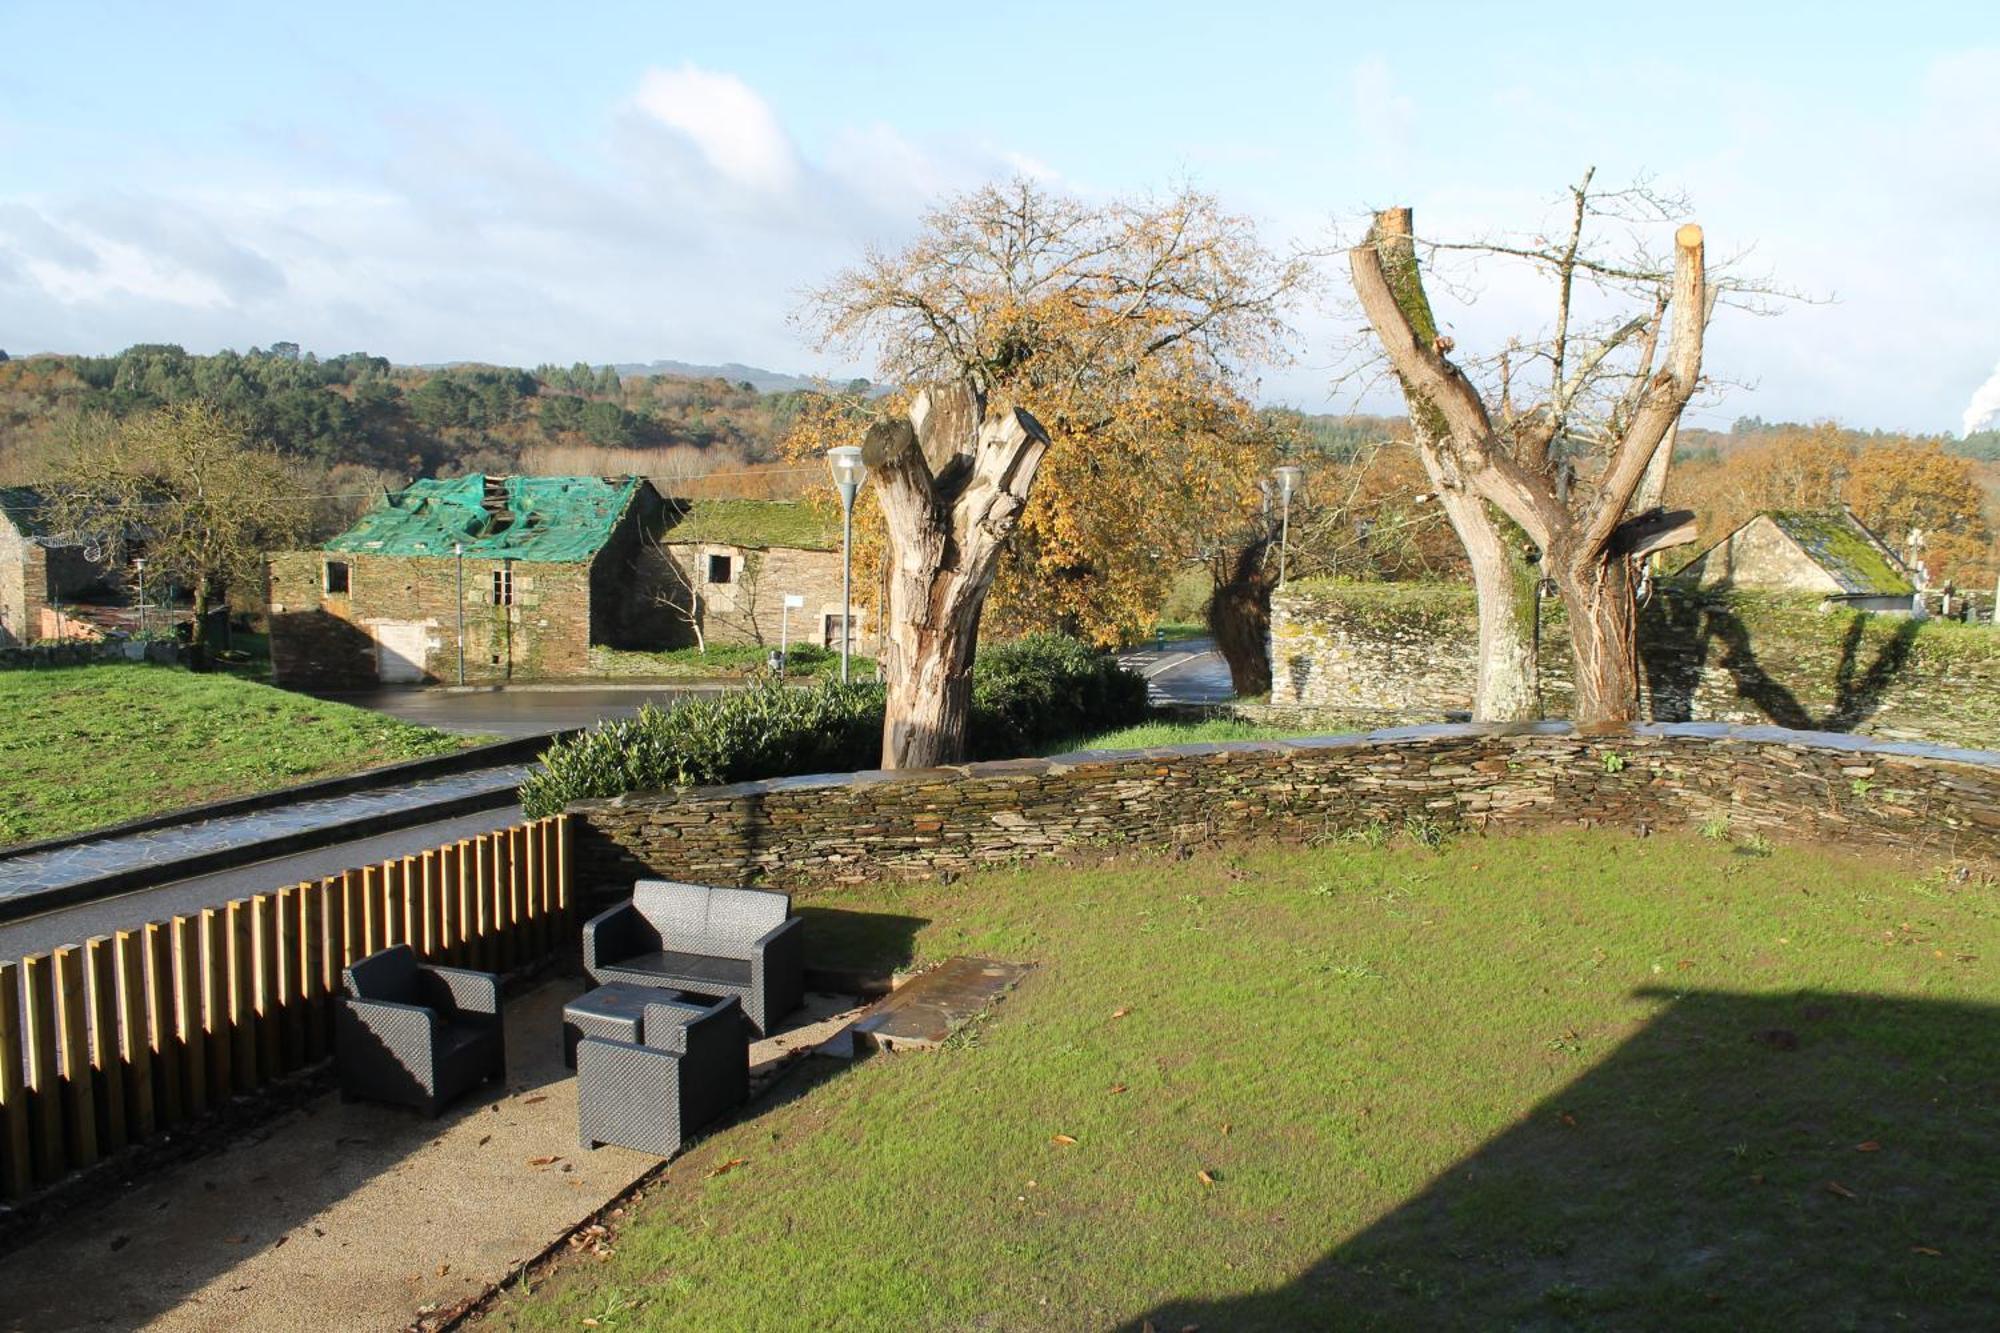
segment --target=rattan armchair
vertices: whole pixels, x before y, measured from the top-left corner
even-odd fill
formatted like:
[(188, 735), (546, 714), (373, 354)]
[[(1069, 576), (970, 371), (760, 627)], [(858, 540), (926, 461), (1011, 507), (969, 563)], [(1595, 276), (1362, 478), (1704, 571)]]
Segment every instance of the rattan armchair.
[(668, 1158), (678, 1153), (686, 1137), (748, 1100), (748, 1039), (737, 999), (729, 996), (704, 1006), (666, 1000), (645, 1006), (641, 1042), (631, 1043), (594, 1037), (581, 1039), (576, 1048), (579, 1140), (588, 1149), (611, 1143)]
[(358, 961), (343, 971), (344, 995), (337, 998), (335, 1021), (336, 1062), (342, 1098), (364, 1098), (414, 1106), (435, 1117), (447, 1103), (486, 1079), (505, 1080), (504, 1034), (497, 976), (480, 972), (421, 964), (410, 946), (398, 945)]

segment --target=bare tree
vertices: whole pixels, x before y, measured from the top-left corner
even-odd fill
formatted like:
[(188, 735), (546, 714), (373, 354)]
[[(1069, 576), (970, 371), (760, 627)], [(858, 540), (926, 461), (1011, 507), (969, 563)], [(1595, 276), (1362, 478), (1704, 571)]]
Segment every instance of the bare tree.
[[(1703, 336), (1712, 306), (1701, 229), (1690, 223), (1677, 228), (1671, 268), (1644, 258), (1610, 260), (1589, 248), (1587, 233), (1593, 220), (1665, 211), (1661, 201), (1643, 192), (1592, 194), (1588, 173), (1572, 193), (1571, 224), (1565, 237), (1518, 246), (1489, 243), (1449, 247), (1523, 259), (1555, 278), (1556, 308), (1551, 334), (1533, 344), (1514, 343), (1491, 363), (1496, 407), (1449, 356), (1454, 342), (1440, 332), (1419, 272), (1410, 209), (1384, 209), (1349, 258), (1355, 291), (1404, 391), (1418, 445), (1443, 503), (1466, 545), (1481, 603), (1482, 716), (1513, 716), (1510, 692), (1525, 675), (1504, 665), (1523, 640), (1517, 621), (1534, 588), (1514, 560), (1516, 544), (1488, 506), (1518, 527), (1569, 612), (1576, 672), (1576, 717), (1583, 722), (1630, 720), (1639, 709), (1635, 591), (1641, 561), (1651, 552), (1694, 539), (1693, 514), (1631, 510), (1643, 484), (1656, 496), (1664, 484), (1664, 465), (1654, 462), (1700, 383)], [(1585, 286), (1628, 304), (1625, 310), (1587, 320), (1579, 316), (1579, 288)]]

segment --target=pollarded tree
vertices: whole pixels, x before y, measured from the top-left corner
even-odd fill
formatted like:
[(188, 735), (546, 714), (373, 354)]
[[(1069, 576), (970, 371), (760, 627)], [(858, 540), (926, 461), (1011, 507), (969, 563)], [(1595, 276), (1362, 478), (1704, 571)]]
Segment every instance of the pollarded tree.
[[(970, 694), (969, 667), (987, 594), (1009, 541), (1052, 616), (1101, 632), (1149, 613), (1178, 558), (1203, 544), (1218, 509), (1254, 504), (1256, 470), (1244, 462), (1239, 367), (1274, 356), (1288, 336), (1283, 310), (1309, 279), (1307, 261), (1268, 253), (1247, 221), (1224, 213), (1213, 198), (1187, 189), (1164, 201), (1089, 205), (1021, 180), (947, 200), (901, 253), (872, 255), (813, 295), (803, 317), (826, 346), (873, 349), (884, 381), (924, 388), (909, 408), (869, 427), (866, 445), (888, 550), (886, 767), (944, 763), (962, 754)], [(794, 452), (837, 442), (822, 431), (830, 417), (793, 441)]]
[[(1637, 496), (1661, 494), (1674, 429), (1700, 382), (1703, 336), (1712, 305), (1701, 230), (1691, 223), (1678, 227), (1670, 268), (1643, 259), (1609, 260), (1588, 248), (1587, 226), (1604, 217), (1587, 175), (1577, 188), (1567, 236), (1520, 246), (1454, 246), (1523, 260), (1554, 277), (1555, 323), (1547, 337), (1511, 346), (1491, 363), (1492, 401), (1449, 356), (1454, 343), (1438, 329), (1418, 266), (1410, 209), (1379, 211), (1367, 238), (1349, 252), (1355, 291), (1408, 401), (1414, 436), (1456, 528), (1483, 538), (1466, 542), (1481, 600), (1482, 657), (1518, 647), (1489, 642), (1494, 598), (1514, 596), (1522, 581), (1509, 564), (1516, 552), (1487, 504), (1518, 526), (1570, 614), (1578, 721), (1625, 721), (1637, 716), (1636, 589), (1647, 554), (1695, 538), (1694, 514), (1633, 507)], [(1580, 287), (1637, 305), (1586, 321), (1577, 314)], [(1608, 196), (1655, 211), (1650, 196)]]

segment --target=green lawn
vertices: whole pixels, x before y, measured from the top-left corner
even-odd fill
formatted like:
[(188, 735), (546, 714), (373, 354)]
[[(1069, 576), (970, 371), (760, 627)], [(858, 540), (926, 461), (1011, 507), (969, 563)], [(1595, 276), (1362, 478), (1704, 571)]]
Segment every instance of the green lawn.
[(223, 673), (195, 674), (177, 668), (131, 664), (0, 672), (0, 844), (71, 833), (217, 798), (246, 794), (390, 762), (450, 752), (478, 739), (444, 734), (351, 706), (321, 701)]
[(809, 1064), (788, 1099), (702, 1142), (617, 1221), (609, 1258), (571, 1257), (531, 1290), (511, 1288), (488, 1318), (517, 1328), (1283, 1329), (1306, 1328), (1986, 1328), (2000, 1303), (2000, 976), (2000, 906), (1993, 887), (1822, 851), (1575, 831), (1416, 846), (1408, 835), (1170, 861), (1125, 855), (1090, 868), (1006, 869), (942, 885), (873, 886), (807, 900), (811, 955), (821, 962), (928, 962), (958, 953), (1037, 961), (1040, 967), (994, 1015), (940, 1053)]
[(1200, 720), (1158, 720), (1066, 739), (1045, 749), (1049, 755), (1089, 749), (1132, 749), (1202, 742), (1282, 739), (1303, 736), (1329, 734), (1326, 728), (1310, 729), (1266, 725), (1233, 718), (1213, 718)]

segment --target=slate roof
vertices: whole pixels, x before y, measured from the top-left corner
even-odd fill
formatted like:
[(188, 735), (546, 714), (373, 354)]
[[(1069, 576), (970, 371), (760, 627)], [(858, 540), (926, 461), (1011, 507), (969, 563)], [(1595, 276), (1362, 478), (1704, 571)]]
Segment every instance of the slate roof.
[(1848, 510), (1828, 512), (1770, 511), (1771, 521), (1834, 579), (1846, 595), (1908, 595), (1917, 591), (1908, 571), (1895, 554)]
[(31, 487), (0, 487), (0, 510), (23, 536), (40, 538), (48, 535), (41, 520), (44, 498), (39, 491)]
[(609, 540), (643, 482), (640, 478), (486, 476), (476, 474), (452, 479), (419, 479), (401, 492), (384, 497), (349, 530), (324, 544), (325, 551), (406, 556), (450, 556), (459, 542), (467, 556), (551, 563), (575, 563), (589, 560)]

